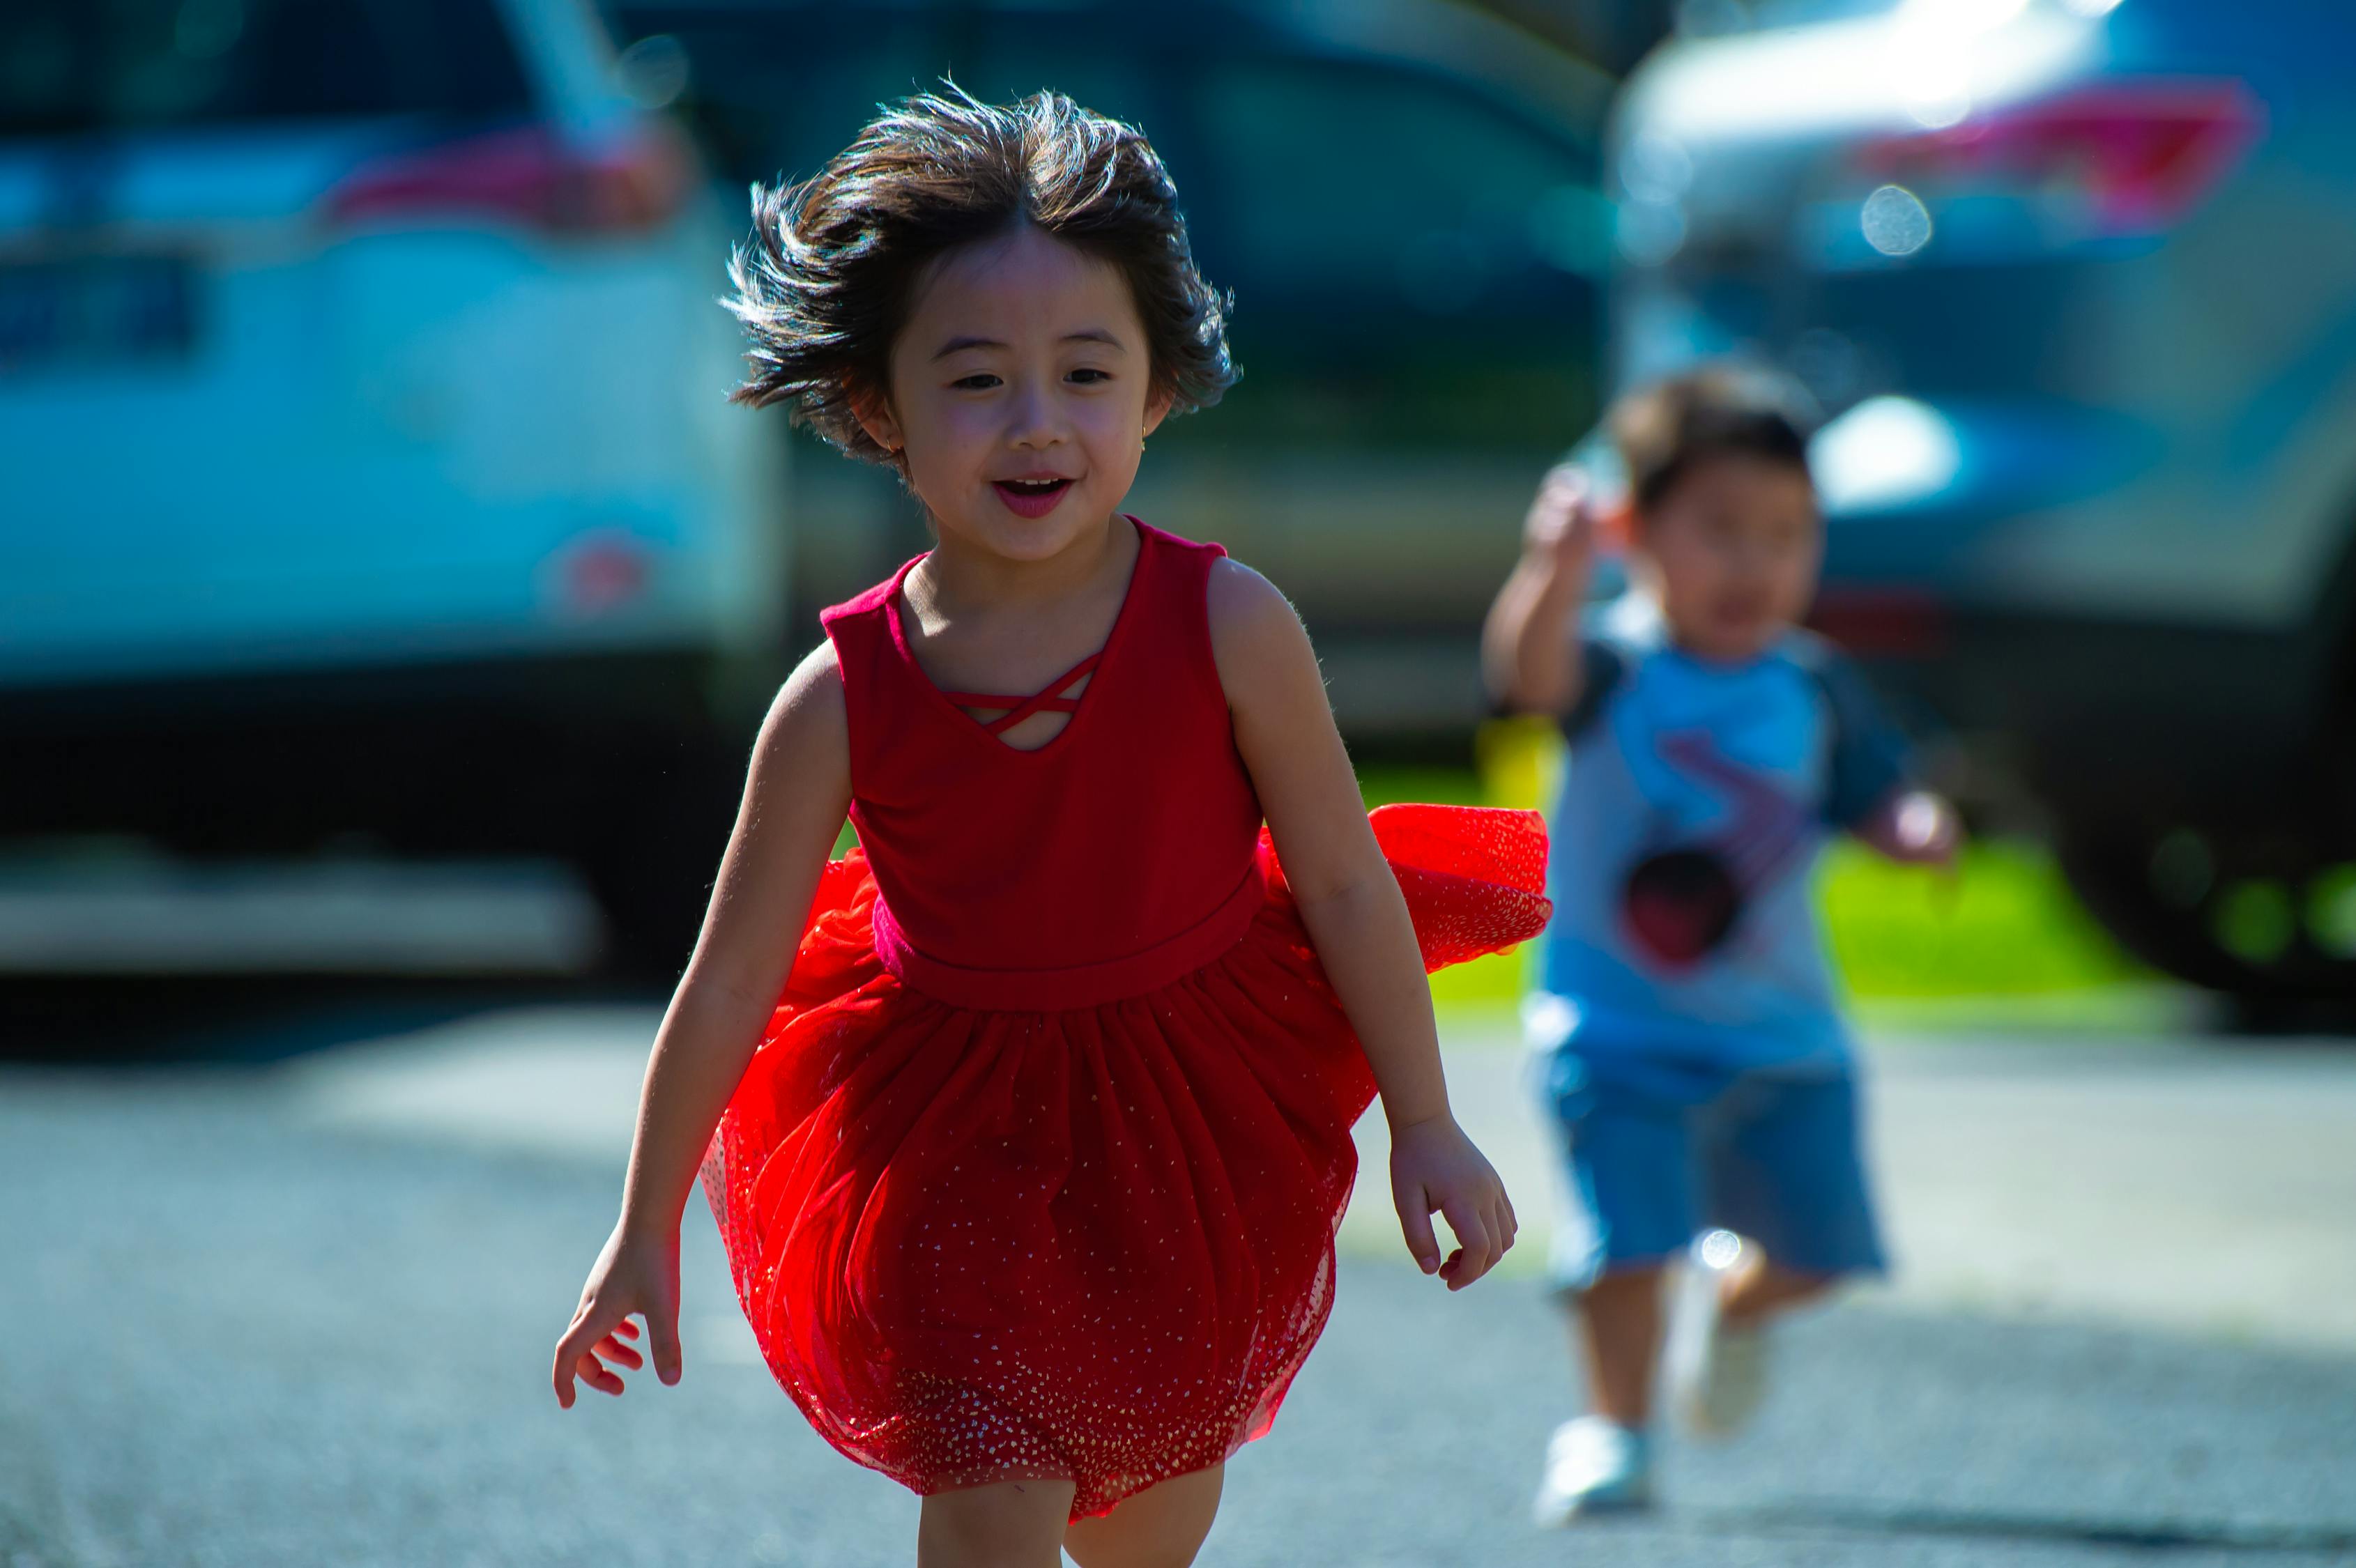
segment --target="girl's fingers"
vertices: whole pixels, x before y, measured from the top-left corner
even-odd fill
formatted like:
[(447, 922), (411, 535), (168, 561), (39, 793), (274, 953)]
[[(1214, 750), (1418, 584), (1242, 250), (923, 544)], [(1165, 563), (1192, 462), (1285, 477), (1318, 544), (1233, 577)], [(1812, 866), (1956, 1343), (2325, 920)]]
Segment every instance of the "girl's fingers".
[[(556, 1347), (552, 1372), (553, 1388), (561, 1408), (570, 1409), (573, 1402), (575, 1378), (600, 1387), (589, 1374), (591, 1368), (610, 1378), (590, 1350), (611, 1332), (624, 1317), (604, 1307), (584, 1304)], [(605, 1392), (618, 1392), (618, 1379), (616, 1387)]]
[(1496, 1259), (1489, 1227), (1479, 1210), (1471, 1204), (1459, 1200), (1443, 1205), (1443, 1213), (1459, 1241), (1461, 1254), (1448, 1278), (1450, 1289), (1461, 1289), (1477, 1280)]
[(618, 1374), (603, 1364), (594, 1353), (584, 1353), (576, 1363), (581, 1381), (592, 1388), (613, 1396), (619, 1396), (624, 1391), (624, 1381)]
[(667, 1385), (677, 1384), (681, 1375), (683, 1360), (677, 1328), (676, 1311), (673, 1307), (646, 1313), (655, 1369), (660, 1381)]
[(1411, 1189), (1395, 1189), (1395, 1204), (1407, 1246), (1423, 1273), (1429, 1275), (1440, 1272), (1443, 1264), (1427, 1200), (1419, 1186)]
[(552, 1373), (552, 1387), (561, 1408), (571, 1409), (575, 1398), (574, 1385), (584, 1348), (579, 1341), (580, 1325), (578, 1321), (561, 1339), (555, 1349)]
[(593, 1353), (604, 1361), (609, 1361), (637, 1371), (644, 1365), (644, 1359), (639, 1352), (624, 1342), (615, 1335), (609, 1335), (596, 1345)]
[(634, 1339), (637, 1338), (639, 1331), (635, 1322), (628, 1317), (625, 1317), (615, 1326), (612, 1332), (625, 1339)]

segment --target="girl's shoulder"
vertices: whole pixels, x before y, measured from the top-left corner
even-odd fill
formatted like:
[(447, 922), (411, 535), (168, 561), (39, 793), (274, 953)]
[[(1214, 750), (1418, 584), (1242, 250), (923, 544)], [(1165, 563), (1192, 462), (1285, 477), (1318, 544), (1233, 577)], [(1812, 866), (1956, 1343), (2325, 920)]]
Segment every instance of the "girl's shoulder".
[(1223, 553), (1210, 563), (1205, 589), (1206, 614), (1213, 660), (1231, 708), (1260, 684), (1278, 678), (1309, 653), (1305, 629), (1292, 604), (1267, 577)]
[(1259, 571), (1226, 555), (1221, 547), (1209, 546), (1220, 553), (1208, 565), (1206, 604), (1215, 646), (1223, 637), (1249, 636), (1256, 631), (1289, 622), (1298, 624), (1298, 614), (1281, 591)]
[(822, 638), (799, 662), (782, 685), (771, 705), (770, 728), (783, 725), (807, 733), (813, 729), (827, 733), (843, 729), (845, 722), (845, 697), (839, 654), (831, 641)]
[(837, 656), (830, 643), (822, 641), (805, 656), (778, 689), (763, 721), (755, 745), (751, 788), (756, 792), (848, 789), (850, 724), (847, 703)]

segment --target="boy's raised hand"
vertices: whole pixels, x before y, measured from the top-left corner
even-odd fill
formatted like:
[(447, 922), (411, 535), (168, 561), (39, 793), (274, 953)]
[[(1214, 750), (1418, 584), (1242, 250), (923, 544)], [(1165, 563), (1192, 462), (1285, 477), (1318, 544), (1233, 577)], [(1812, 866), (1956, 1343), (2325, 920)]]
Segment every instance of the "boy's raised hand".
[(1563, 463), (1547, 471), (1524, 520), (1525, 550), (1549, 560), (1558, 571), (1583, 571), (1593, 559), (1598, 531), (1591, 485), (1584, 470), (1573, 463)]
[(641, 1369), (645, 1359), (629, 1342), (637, 1339), (639, 1330), (628, 1320), (633, 1314), (644, 1318), (658, 1376), (664, 1384), (675, 1384), (681, 1375), (682, 1359), (678, 1335), (679, 1242), (675, 1232), (666, 1237), (644, 1235), (618, 1227), (609, 1238), (591, 1273), (572, 1321), (556, 1347), (552, 1377), (559, 1405), (569, 1410), (575, 1401), (575, 1381), (616, 1397), (625, 1391), (618, 1367)]
[[(1493, 1167), (1451, 1116), (1444, 1113), (1392, 1131), (1391, 1178), (1395, 1202), (1408, 1247), (1426, 1274), (1438, 1274), (1452, 1291), (1469, 1285), (1491, 1269), (1513, 1244), (1518, 1224), (1503, 1184)], [(1460, 1245), (1443, 1262), (1430, 1217), (1435, 1211), (1444, 1215)]]

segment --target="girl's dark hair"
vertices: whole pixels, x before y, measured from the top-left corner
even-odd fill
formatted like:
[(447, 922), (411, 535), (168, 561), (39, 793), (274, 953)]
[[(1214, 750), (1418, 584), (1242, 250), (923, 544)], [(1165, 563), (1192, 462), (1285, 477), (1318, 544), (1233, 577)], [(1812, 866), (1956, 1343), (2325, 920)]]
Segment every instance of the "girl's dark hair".
[(1237, 378), (1225, 335), (1230, 299), (1209, 285), (1195, 267), (1174, 187), (1144, 135), (1130, 126), (1081, 108), (1066, 96), (1044, 91), (1008, 106), (986, 105), (948, 82), (945, 90), (888, 107), (813, 178), (784, 187), (753, 187), (753, 236), (731, 256), (732, 310), (749, 329), (751, 374), (731, 397), (755, 407), (786, 402), (793, 418), (848, 453), (878, 463), (894, 460), (858, 423), (851, 398), (887, 391), (889, 354), (925, 270), (945, 251), (1029, 225), (1119, 269), (1128, 283), (1147, 332), (1153, 387), (1178, 412), (1214, 404)]
[(1769, 372), (1747, 366), (1721, 363), (1703, 367), (1647, 385), (1619, 399), (1609, 416), (1608, 428), (1626, 469), (1630, 497), (1639, 517), (1655, 509), (1680, 480), (1708, 458), (1730, 455), (1755, 457), (1807, 473), (1807, 429), (1813, 422), (1804, 391)]

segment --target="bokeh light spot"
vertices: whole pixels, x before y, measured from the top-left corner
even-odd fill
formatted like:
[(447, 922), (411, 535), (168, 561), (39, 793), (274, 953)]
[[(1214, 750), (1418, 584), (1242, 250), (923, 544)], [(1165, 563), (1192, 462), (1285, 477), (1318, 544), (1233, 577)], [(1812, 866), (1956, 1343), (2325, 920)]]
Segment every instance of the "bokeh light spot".
[(2270, 880), (2252, 880), (2231, 886), (2217, 904), (2213, 930), (2218, 941), (2231, 953), (2248, 963), (2272, 965), (2286, 952), (2297, 934), (2298, 920), (2288, 892), (2279, 882)]
[(1914, 193), (1901, 186), (1885, 184), (1868, 196), (1860, 208), (1860, 224), (1865, 240), (1878, 251), (1896, 258), (1919, 251), (1932, 239), (1933, 226), (1928, 209)]

